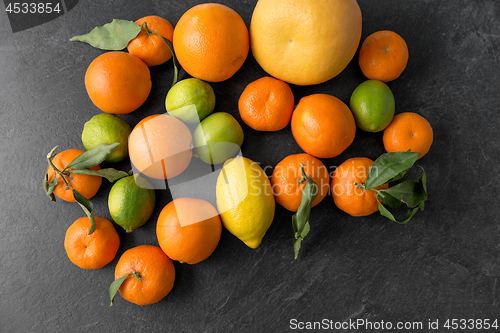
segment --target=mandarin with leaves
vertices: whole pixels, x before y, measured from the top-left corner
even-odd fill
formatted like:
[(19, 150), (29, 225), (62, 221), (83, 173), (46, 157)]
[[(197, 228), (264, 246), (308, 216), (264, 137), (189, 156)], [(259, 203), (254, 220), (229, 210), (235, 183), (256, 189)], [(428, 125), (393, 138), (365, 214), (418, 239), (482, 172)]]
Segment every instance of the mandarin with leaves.
[[(61, 176), (49, 165), (47, 173), (47, 179), (49, 184), (55, 176), (57, 180), (57, 185), (54, 187), (53, 194), (58, 197), (66, 201), (72, 202), (76, 202), (73, 193), (73, 189), (88, 199), (92, 198), (98, 191), (102, 183), (102, 179), (100, 176), (79, 174), (75, 174), (68, 170), (64, 171), (66, 174), (66, 180), (70, 186), (67, 186)], [(84, 153), (84, 151), (77, 149), (68, 149), (57, 154), (52, 160), (53, 165), (61, 172), (77, 157)], [(96, 165), (89, 168), (91, 170), (100, 170), (100, 165)]]

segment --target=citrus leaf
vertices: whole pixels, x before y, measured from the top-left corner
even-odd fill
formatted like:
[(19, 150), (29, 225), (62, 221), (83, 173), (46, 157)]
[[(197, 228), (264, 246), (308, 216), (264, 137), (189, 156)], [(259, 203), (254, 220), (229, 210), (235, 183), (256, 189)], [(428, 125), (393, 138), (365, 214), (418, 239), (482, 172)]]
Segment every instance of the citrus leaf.
[(123, 171), (117, 170), (113, 168), (106, 168), (104, 169), (95, 170), (87, 169), (82, 169), (72, 170), (71, 173), (98, 176), (105, 178), (110, 182), (113, 182), (129, 175), (128, 173)]
[(50, 199), (55, 202), (56, 201), (53, 191), (58, 182), (57, 183), (57, 178), (54, 176), (50, 182), (50, 184), (48, 180), (48, 173), (45, 173), (43, 184), (45, 192)]
[(309, 220), (310, 212), (312, 204), (316, 197), (318, 193), (318, 187), (314, 180), (305, 174), (304, 167), (302, 163), (300, 164), (302, 171), (303, 176), (307, 181), (307, 182), (302, 192), (301, 203), (296, 213), (292, 217), (292, 224), (294, 232), (294, 239), (293, 243), (295, 255), (295, 260), (298, 256), (298, 255), (302, 241), (309, 231), (310, 229)]
[(386, 208), (385, 208), (379, 200), (378, 195), (377, 197), (378, 207), (380, 214), (390, 219), (391, 220), (400, 224), (404, 224), (408, 222), (415, 214), (418, 210), (420, 208), (416, 207), (406, 215), (404, 219), (400, 220), (395, 218), (391, 212)]
[(93, 212), (93, 204), (86, 198), (74, 189), (72, 189), (73, 195), (75, 199), (82, 208), (86, 214), (89, 218), (91, 225), (89, 232), (89, 235), (93, 233), (94, 232), (96, 227), (95, 222), (95, 220)]
[(367, 189), (372, 189), (384, 184), (392, 179), (399, 177), (402, 173), (411, 168), (421, 153), (408, 151), (406, 152), (395, 152), (382, 154), (379, 158), (377, 158), (371, 167), (366, 180), (365, 187)]
[(113, 21), (102, 26), (96, 27), (87, 34), (72, 37), (69, 41), (78, 41), (87, 43), (97, 48), (104, 50), (121, 50), (127, 47), (128, 43), (139, 34), (141, 30), (140, 26), (131, 21), (114, 19)]
[(396, 209), (400, 207), (402, 203), (401, 200), (399, 200), (396, 198), (385, 192), (385, 190), (379, 190), (378, 194), (377, 195), (381, 202), (385, 205), (391, 208)]
[(119, 289), (127, 277), (134, 274), (133, 272), (130, 273), (122, 277), (117, 279), (110, 285), (109, 290), (110, 302), (111, 300), (110, 306), (114, 305), (113, 304), (114, 298)]
[(408, 180), (392, 187), (387, 189), (383, 190), (384, 192), (406, 204), (408, 207), (413, 208), (419, 205), (419, 204), (427, 199), (427, 194), (424, 189), (421, 182), (419, 181)]
[(100, 144), (93, 148), (84, 152), (67, 165), (63, 171), (74, 169), (86, 169), (98, 165), (103, 162), (115, 147), (120, 144), (117, 142), (109, 145), (107, 144)]

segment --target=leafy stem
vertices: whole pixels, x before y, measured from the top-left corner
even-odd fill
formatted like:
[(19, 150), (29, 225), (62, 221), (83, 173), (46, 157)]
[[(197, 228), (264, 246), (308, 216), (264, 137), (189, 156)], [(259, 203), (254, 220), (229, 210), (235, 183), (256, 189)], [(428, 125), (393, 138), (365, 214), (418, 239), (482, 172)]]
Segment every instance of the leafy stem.
[[(371, 167), (364, 185), (355, 183), (361, 190), (371, 190), (375, 192), (380, 214), (395, 222), (402, 224), (407, 223), (416, 213), (419, 209), (424, 211), (424, 203), (428, 197), (426, 185), (426, 175), (424, 170), (421, 166), (422, 174), (418, 181), (411, 180), (407, 180), (386, 189), (375, 188), (386, 183), (394, 182), (403, 178), (416, 161), (421, 154), (409, 151), (405, 152), (396, 152), (383, 154), (375, 161)], [(398, 208), (404, 203), (410, 210), (403, 219), (398, 219), (391, 213), (387, 207), (394, 209)]]
[(110, 302), (111, 300), (110, 306), (114, 305), (113, 304), (114, 298), (119, 289), (123, 283), (129, 276), (133, 275), (136, 279), (138, 281), (140, 281), (141, 277), (142, 277), (140, 273), (136, 271), (132, 271), (134, 272), (129, 273), (122, 277), (117, 279), (110, 285), (109, 290)]
[[(62, 180), (66, 189), (71, 189), (74, 199), (81, 207), (89, 218), (91, 226), (89, 232), (91, 235), (95, 230), (95, 219), (93, 211), (93, 205), (86, 197), (81, 194), (71, 185), (71, 181), (67, 179), (73, 174), (84, 174), (103, 177), (112, 182), (121, 178), (129, 175), (128, 173), (110, 168), (95, 170), (89, 169), (102, 163), (111, 152), (119, 143), (115, 143), (110, 145), (105, 144), (101, 144), (81, 154), (66, 166), (63, 170), (59, 170), (52, 161), (52, 157), (57, 147), (54, 147), (47, 155), (47, 159), (49, 167), (44, 176), (43, 185), (46, 195), (53, 201), (55, 201), (54, 190), (58, 184), (57, 175)], [(51, 167), (55, 173), (49, 183), (49, 171)]]
[(316, 197), (318, 193), (318, 187), (314, 180), (305, 173), (304, 166), (301, 162), (300, 165), (301, 170), (302, 174), (302, 178), (298, 181), (300, 183), (306, 182), (305, 186), (302, 192), (301, 203), (296, 213), (292, 217), (292, 224), (294, 232), (294, 237), (293, 244), (295, 255), (295, 259), (297, 259), (301, 244), (301, 243), (304, 238), (308, 233), (310, 229), (309, 218), (312, 204)]

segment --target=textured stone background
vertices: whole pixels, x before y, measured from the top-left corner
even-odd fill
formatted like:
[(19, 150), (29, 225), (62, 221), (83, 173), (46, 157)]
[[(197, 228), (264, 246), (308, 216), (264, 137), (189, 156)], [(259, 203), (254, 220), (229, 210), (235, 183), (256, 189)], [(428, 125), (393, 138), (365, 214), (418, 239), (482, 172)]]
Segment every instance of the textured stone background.
[[(132, 20), (155, 13), (175, 24), (185, 11), (201, 1), (116, 1), (80, 1), (69, 13), (42, 25), (13, 34), (2, 5), (0, 15), (0, 168), (3, 174), (0, 190), (0, 332), (199, 332), (281, 332), (290, 331), (290, 320), (306, 321), (364, 319), (375, 321), (420, 321), (471, 318), (499, 319), (500, 290), (499, 157), (499, 99), (500, 2), (492, 0), (448, 0), (436, 1), (358, 0), (364, 17), (362, 39), (378, 30), (394, 30), (407, 40), (410, 56), (408, 67), (400, 78), (388, 84), (396, 97), (396, 112), (415, 111), (429, 120), (435, 131), (434, 143), (428, 155), (417, 163), (427, 170), (429, 198), (424, 212), (420, 212), (406, 225), (398, 225), (376, 214), (365, 218), (352, 218), (336, 208), (330, 195), (311, 212), (311, 231), (303, 243), (299, 259), (293, 260), (291, 214), (279, 206), (274, 220), (259, 249), (251, 250), (224, 229), (218, 248), (208, 260), (194, 266), (175, 264), (177, 274), (174, 289), (164, 300), (152, 306), (138, 307), (118, 297), (110, 309), (107, 289), (114, 277), (114, 266), (125, 249), (142, 244), (157, 244), (155, 233), (156, 217), (171, 198), (167, 191), (157, 191), (157, 205), (151, 221), (130, 235), (120, 230), (121, 244), (115, 261), (98, 271), (84, 271), (68, 261), (63, 244), (66, 228), (84, 213), (76, 204), (49, 202), (40, 184), (47, 166), (45, 156), (52, 147), (84, 149), (79, 137), (84, 123), (99, 111), (86, 95), (83, 79), (88, 64), (103, 51), (68, 39), (117, 18)], [(275, 133), (257, 133), (242, 123), (245, 133), (242, 154), (272, 168), (287, 155), (302, 152), (292, 137), (290, 127)], [(266, 75), (250, 55), (240, 71), (228, 81), (212, 85), (217, 97), (216, 111), (230, 112), (241, 122), (236, 103), (247, 83)], [(291, 86), (296, 100), (313, 93), (330, 93), (347, 103), (354, 88), (365, 79), (357, 64), (357, 55), (343, 73), (324, 84), (305, 87)], [(153, 88), (147, 102), (135, 112), (122, 117), (133, 126), (147, 115), (164, 112), (164, 99), (172, 79), (172, 62), (151, 69)], [(340, 156), (322, 161), (332, 170), (349, 157), (364, 156), (374, 159), (383, 153), (382, 135), (358, 132), (354, 143)], [(249, 26), (256, 0), (221, 0), (238, 12)], [(107, 195), (111, 185), (105, 181), (94, 201), (96, 215), (108, 218)], [(125, 162), (115, 167), (127, 170), (131, 167)]]

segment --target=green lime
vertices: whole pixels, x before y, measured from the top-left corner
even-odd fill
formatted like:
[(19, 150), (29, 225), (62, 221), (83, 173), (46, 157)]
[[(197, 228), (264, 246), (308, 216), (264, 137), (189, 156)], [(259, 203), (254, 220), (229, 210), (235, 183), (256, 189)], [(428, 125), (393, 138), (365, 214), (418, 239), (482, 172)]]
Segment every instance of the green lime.
[(121, 143), (113, 149), (106, 159), (107, 162), (119, 162), (128, 156), (128, 137), (132, 130), (131, 126), (125, 121), (119, 117), (108, 113), (102, 113), (93, 117), (87, 122), (85, 123), (82, 135), (82, 141), (87, 151), (102, 143), (111, 144), (118, 142)]
[(131, 232), (145, 223), (151, 216), (153, 212), (155, 204), (155, 192), (150, 183), (145, 179), (139, 176), (128, 176), (118, 180), (112, 187), (109, 193), (108, 202), (108, 206), (112, 219), (119, 225), (124, 228), (127, 232)]
[(243, 129), (239, 123), (233, 116), (228, 113), (222, 112), (218, 112), (212, 114), (204, 119), (195, 129), (193, 137), (196, 153), (201, 160), (209, 164), (219, 164), (224, 162), (229, 158), (234, 157), (239, 151), (244, 139)]
[(393, 94), (389, 87), (384, 82), (376, 80), (367, 80), (356, 87), (350, 98), (350, 108), (356, 121), (357, 126), (361, 129), (368, 132), (378, 132), (384, 130), (391, 122), (394, 116), (395, 110), (395, 102)]
[(170, 89), (166, 97), (165, 104), (167, 112), (171, 115), (181, 120), (186, 123), (195, 123), (197, 124), (210, 114), (214, 110), (215, 104), (215, 95), (211, 86), (207, 83), (196, 78), (189, 78), (178, 82)]

